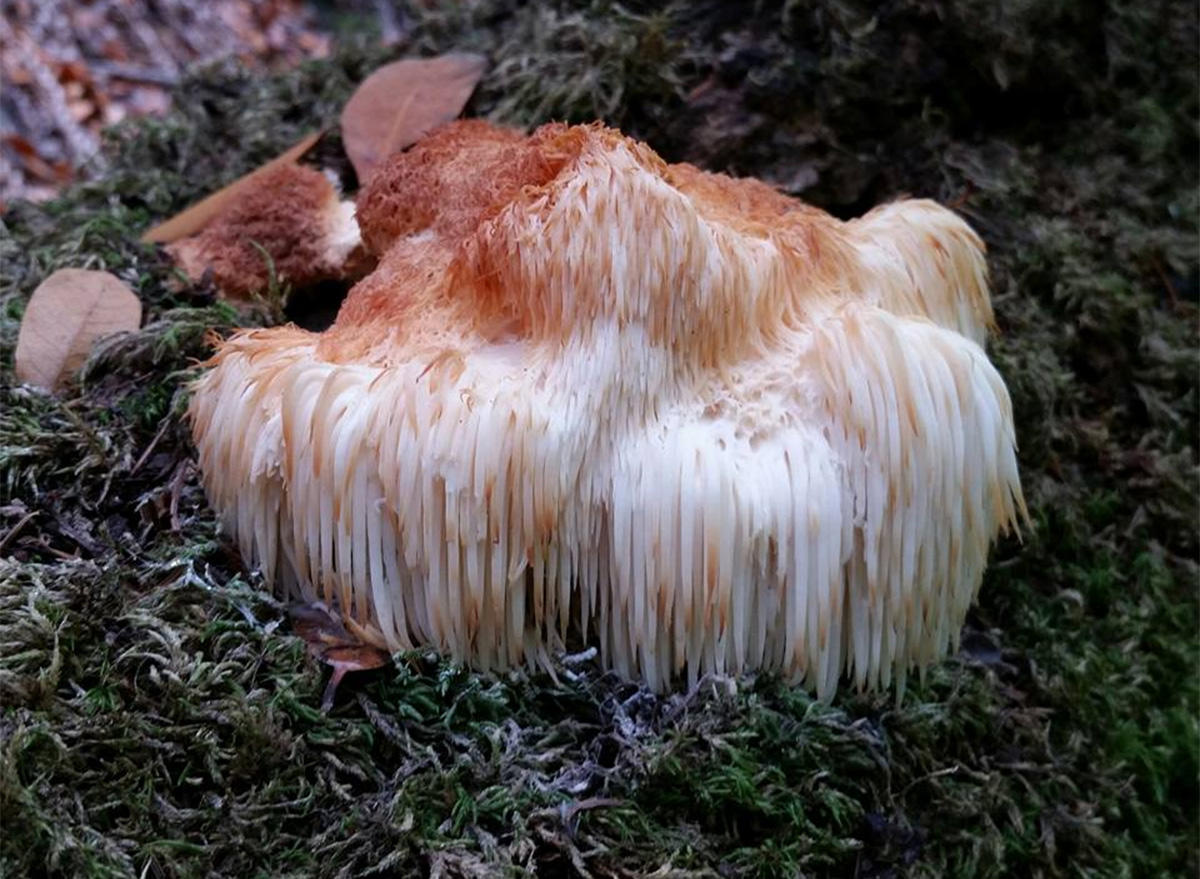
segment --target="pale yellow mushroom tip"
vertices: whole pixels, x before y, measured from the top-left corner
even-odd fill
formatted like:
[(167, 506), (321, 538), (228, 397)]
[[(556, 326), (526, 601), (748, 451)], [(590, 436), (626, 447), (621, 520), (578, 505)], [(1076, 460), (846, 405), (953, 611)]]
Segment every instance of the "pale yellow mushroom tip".
[(1019, 483), (1009, 394), (981, 346), (991, 315), (981, 241), (960, 218), (930, 202), (897, 202), (847, 224), (759, 184), (665, 163), (645, 146), (599, 126), (548, 126), (527, 137), (475, 121), (447, 126), (382, 168), (356, 202), (363, 240), (380, 265), (351, 291), (334, 326), (320, 335), (287, 328), (244, 332), (225, 343), (195, 389), (190, 415), (208, 496), (245, 555), (282, 591), (335, 606), (368, 640), (393, 650), (428, 644), (482, 669), (548, 663), (574, 629), (596, 645), (602, 664), (659, 690), (757, 670), (773, 671), (831, 697), (843, 677), (860, 687), (904, 689), (909, 670), (933, 663), (952, 646), (980, 584), (992, 540), (1026, 513)]

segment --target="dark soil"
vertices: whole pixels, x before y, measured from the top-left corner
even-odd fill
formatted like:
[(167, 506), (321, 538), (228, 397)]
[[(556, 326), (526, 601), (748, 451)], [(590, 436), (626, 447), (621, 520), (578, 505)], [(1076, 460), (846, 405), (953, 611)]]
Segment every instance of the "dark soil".
[[(0, 220), (0, 861), (5, 875), (575, 875), (1196, 875), (1200, 758), (1197, 542), (1198, 204), (1197, 8), (1189, 2), (954, 2), (544, 3), (483, 0), (465, 7), (418, 3), (398, 15), (405, 37), (391, 50), (350, 38), (330, 57), (273, 77), (222, 64), (191, 72), (166, 118), (124, 124), (106, 133), (108, 172), (44, 204), (12, 203)], [(481, 676), (419, 652), (347, 679), (330, 714), (318, 710), (327, 670), (313, 664), (276, 603), (219, 536), (198, 484), (180, 411), (208, 331), (281, 320), (285, 290), (242, 314), (176, 276), (160, 251), (136, 242), (144, 228), (274, 155), (315, 127), (332, 125), (351, 88), (383, 59), (454, 49), (483, 50), (493, 63), (468, 112), (513, 124), (602, 119), (650, 143), (666, 158), (763, 178), (843, 217), (902, 194), (934, 197), (960, 210), (988, 241), (999, 332), (990, 349), (1013, 394), (1033, 529), (998, 547), (958, 655), (932, 671), (904, 697), (844, 693), (828, 706), (774, 681), (712, 682), (691, 695), (655, 697), (578, 662), (547, 675)], [(107, 267), (143, 298), (146, 327), (99, 350), (81, 379), (55, 398), (15, 385), (11, 358), (24, 303), (38, 282), (59, 266)]]

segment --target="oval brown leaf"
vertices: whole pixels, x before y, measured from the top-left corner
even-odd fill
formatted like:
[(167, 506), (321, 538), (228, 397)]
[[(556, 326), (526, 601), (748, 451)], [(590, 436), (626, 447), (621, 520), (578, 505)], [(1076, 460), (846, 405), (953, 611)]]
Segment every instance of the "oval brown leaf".
[(485, 69), (486, 60), (477, 54), (448, 54), (428, 59), (406, 59), (388, 64), (375, 71), (360, 85), (342, 110), (341, 119), (344, 148), (357, 173), (360, 184), (364, 183), (377, 165), (389, 156), (409, 146), (435, 126), (452, 120), (460, 114)]
[(137, 296), (120, 280), (108, 272), (76, 269), (62, 269), (55, 272), (39, 285), (31, 296), (21, 323), (15, 354), (15, 372), (18, 380), (50, 390), (54, 389), (83, 365), (93, 345), (99, 338), (116, 332), (137, 330), (141, 321), (141, 303)]

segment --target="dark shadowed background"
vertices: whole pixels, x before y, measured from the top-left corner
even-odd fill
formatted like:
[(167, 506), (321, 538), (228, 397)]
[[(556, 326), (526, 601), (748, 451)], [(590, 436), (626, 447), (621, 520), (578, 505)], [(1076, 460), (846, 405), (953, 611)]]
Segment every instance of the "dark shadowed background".
[[(30, 2), (4, 0), (0, 39), (0, 719), (0, 862), (6, 875), (603, 875), (1196, 875), (1198, 838), (1197, 389), (1198, 250), (1197, 7), (1189, 2), (905, 0), (891, 2), (473, 3)], [(844, 691), (829, 705), (766, 678), (660, 698), (578, 663), (549, 675), (479, 676), (420, 651), (347, 679), (330, 714), (317, 710), (328, 671), (308, 659), (284, 612), (220, 537), (198, 486), (181, 405), (210, 331), (285, 319), (287, 293), (241, 314), (205, 286), (181, 282), (160, 250), (137, 242), (145, 228), (261, 163), (315, 128), (332, 124), (354, 85), (386, 59), (463, 49), (486, 53), (491, 65), (466, 112), (514, 125), (601, 119), (647, 141), (666, 158), (763, 179), (845, 218), (903, 194), (933, 197), (959, 210), (987, 240), (998, 329), (989, 351), (1012, 390), (1033, 530), (998, 547), (958, 655), (933, 670), (903, 699)], [(102, 346), (79, 379), (54, 398), (15, 384), (11, 359), (24, 304), (39, 281), (62, 266), (108, 268), (136, 290), (146, 310), (143, 329)]]

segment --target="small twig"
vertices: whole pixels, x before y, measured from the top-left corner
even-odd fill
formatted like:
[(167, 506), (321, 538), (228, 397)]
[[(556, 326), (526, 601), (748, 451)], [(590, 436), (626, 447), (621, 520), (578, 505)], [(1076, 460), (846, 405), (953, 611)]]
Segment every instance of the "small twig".
[(170, 88), (179, 84), (179, 77), (175, 74), (113, 62), (92, 62), (91, 67), (92, 71), (98, 73), (104, 78), (155, 85)]
[(164, 419), (163, 423), (145, 450), (136, 462), (130, 472), (130, 476), (135, 475), (148, 458), (151, 453), (160, 441), (168, 428), (172, 423), (171, 419)]
[(1058, 767), (1038, 765), (1026, 762), (1016, 762), (1012, 763), (992, 763), (995, 768), (1016, 772), (1045, 773), (1054, 771)]
[(171, 484), (171, 491), (169, 508), (172, 533), (178, 533), (181, 529), (179, 517), (179, 511), (180, 497), (187, 472), (190, 466), (190, 461), (184, 460), (177, 468)]
[(38, 515), (39, 511), (35, 510), (27, 513), (20, 519), (16, 523), (0, 540), (0, 556), (2, 556), (9, 544), (21, 529)]
[(568, 807), (565, 807), (563, 813), (564, 822), (570, 822), (579, 812), (599, 808), (609, 808), (619, 806), (623, 804), (622, 800), (611, 798), (607, 798), (593, 797), (573, 803)]
[(48, 542), (43, 534), (41, 539), (37, 545), (58, 559), (66, 561), (78, 561), (80, 557), (78, 549), (74, 552), (70, 553), (57, 549)]
[(957, 763), (956, 765), (935, 771), (919, 778), (915, 779), (903, 788), (900, 793), (898, 798), (903, 798), (910, 789), (917, 784), (926, 781), (939, 777), (957, 774), (961, 768)]

